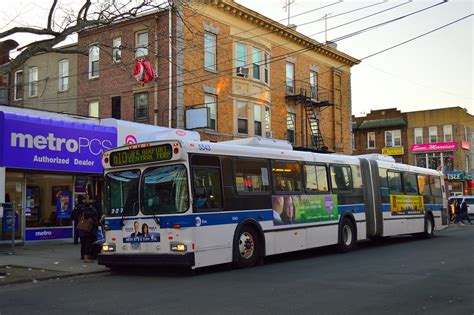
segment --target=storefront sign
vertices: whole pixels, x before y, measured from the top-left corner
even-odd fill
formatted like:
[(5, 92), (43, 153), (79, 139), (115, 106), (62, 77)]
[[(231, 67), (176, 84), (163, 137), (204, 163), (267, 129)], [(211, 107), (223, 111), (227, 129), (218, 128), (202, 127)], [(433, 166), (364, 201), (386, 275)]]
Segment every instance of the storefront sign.
[(465, 175), (463, 171), (458, 171), (456, 172), (446, 172), (447, 179), (450, 180), (457, 180), (461, 181), (465, 180)]
[(452, 151), (457, 149), (457, 143), (455, 142), (444, 142), (440, 143), (419, 144), (412, 144), (411, 146), (411, 150), (413, 153), (420, 152), (442, 151)]
[(103, 171), (101, 161), (102, 154), (105, 150), (116, 147), (116, 128), (89, 124), (77, 123), (4, 112), (0, 112), (0, 129), (2, 133), (0, 140), (0, 166), (32, 169), (91, 173), (100, 173)]
[(461, 149), (470, 150), (470, 142), (465, 140), (462, 140), (461, 143)]
[(387, 155), (403, 155), (404, 153), (404, 147), (385, 147), (387, 148), (382, 148), (382, 154)]
[(392, 215), (416, 215), (424, 213), (424, 205), (423, 196), (411, 195), (394, 195), (390, 194), (390, 206)]
[(58, 239), (71, 239), (73, 234), (72, 227), (53, 227), (49, 228), (39, 228), (25, 229), (25, 240), (28, 241), (57, 240)]

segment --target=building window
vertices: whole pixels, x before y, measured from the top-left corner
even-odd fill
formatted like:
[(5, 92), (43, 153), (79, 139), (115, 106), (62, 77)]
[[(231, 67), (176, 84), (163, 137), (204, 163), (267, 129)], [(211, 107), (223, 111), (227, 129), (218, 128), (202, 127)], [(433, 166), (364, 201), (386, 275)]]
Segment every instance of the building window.
[(368, 149), (372, 149), (376, 148), (375, 133), (376, 132), (368, 132), (367, 135), (367, 147)]
[(390, 131), (385, 131), (385, 146), (388, 147), (400, 147), (401, 145), (401, 130), (392, 130)]
[(294, 81), (294, 64), (292, 63), (287, 62), (286, 65), (286, 93), (289, 94), (294, 94), (295, 90)]
[(205, 94), (205, 105), (209, 110), (208, 109), (209, 117), (209, 124), (208, 128), (213, 130), (217, 130), (216, 117), (217, 117), (216, 112), (216, 106), (217, 102), (216, 101), (216, 96), (211, 94)]
[(217, 70), (216, 65), (216, 50), (217, 46), (216, 41), (216, 36), (215, 34), (207, 33), (207, 31), (204, 35), (204, 65), (207, 70), (211, 70), (215, 71)]
[(23, 98), (23, 82), (24, 76), (23, 71), (17, 71), (16, 73), (15, 71), (14, 86), (14, 100), (22, 100)]
[(254, 104), (254, 135), (258, 136), (262, 136), (262, 106), (260, 105)]
[(245, 45), (238, 43), (236, 45), (236, 67), (245, 67), (247, 64), (247, 51), (246, 53), (247, 48), (246, 45)]
[(288, 112), (287, 113), (287, 140), (291, 143), (295, 143), (295, 128), (296, 114)]
[(414, 140), (415, 144), (422, 144), (423, 142), (423, 128), (414, 128), (414, 135), (415, 139)]
[(260, 53), (261, 53), (260, 49), (256, 48), (253, 48), (252, 61), (253, 75), (253, 79), (258, 80), (262, 79), (261, 78), (260, 67)]
[(112, 97), (112, 118), (119, 119), (121, 119), (121, 97), (119, 96), (114, 96), (116, 97)]
[(238, 133), (247, 134), (248, 132), (248, 120), (247, 103), (242, 101), (237, 101), (237, 125)]
[(271, 114), (270, 109), (269, 107), (265, 107), (265, 135), (267, 138), (271, 138), (273, 137), (271, 129)]
[(94, 117), (98, 118), (99, 116), (99, 102), (97, 101), (91, 101), (93, 102), (89, 102), (89, 115), (90, 117)]
[(99, 47), (96, 45), (89, 47), (89, 79), (99, 77)]
[(264, 56), (264, 81), (267, 85), (269, 83), (270, 69), (269, 59), (269, 55), (265, 53)]
[(67, 91), (68, 89), (69, 68), (69, 61), (67, 60), (63, 60), (59, 62), (59, 79), (58, 77), (59, 85), (59, 91)]
[(141, 58), (147, 55), (148, 55), (148, 32), (139, 32), (141, 33), (136, 33), (136, 47), (135, 57), (137, 58)]
[(144, 92), (146, 93), (138, 93), (134, 95), (135, 115), (135, 121), (146, 121), (148, 117), (148, 93)]
[(313, 71), (310, 71), (310, 80), (311, 98), (316, 100), (318, 99), (317, 94), (317, 72)]
[(38, 68), (36, 67), (34, 67), (29, 69), (29, 80), (28, 84), (29, 88), (29, 97), (36, 97), (38, 94)]
[(451, 142), (453, 141), (452, 126), (453, 125), (444, 125), (443, 128), (444, 142)]
[(429, 143), (434, 143), (438, 142), (437, 133), (437, 128), (436, 126), (433, 126), (429, 127)]
[(120, 63), (121, 61), (121, 37), (117, 37), (113, 39), (113, 62), (116, 63)]

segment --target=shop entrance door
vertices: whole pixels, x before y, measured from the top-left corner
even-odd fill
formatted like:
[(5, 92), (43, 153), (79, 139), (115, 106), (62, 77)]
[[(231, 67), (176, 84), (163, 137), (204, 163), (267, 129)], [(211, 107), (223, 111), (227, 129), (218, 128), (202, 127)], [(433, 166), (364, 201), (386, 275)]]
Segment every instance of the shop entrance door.
[[(15, 226), (12, 227), (8, 218), (7, 213), (4, 213), (4, 216), (2, 220), (2, 227), (0, 235), (0, 242), (7, 242), (12, 240), (12, 231), (15, 236), (15, 240), (24, 240), (23, 230), (24, 232), (24, 203), (25, 181), (25, 177), (23, 173), (11, 172), (7, 171), (5, 181), (5, 201), (6, 203), (10, 202), (14, 207), (15, 213)], [(6, 212), (9, 210), (5, 209), (4, 211)]]

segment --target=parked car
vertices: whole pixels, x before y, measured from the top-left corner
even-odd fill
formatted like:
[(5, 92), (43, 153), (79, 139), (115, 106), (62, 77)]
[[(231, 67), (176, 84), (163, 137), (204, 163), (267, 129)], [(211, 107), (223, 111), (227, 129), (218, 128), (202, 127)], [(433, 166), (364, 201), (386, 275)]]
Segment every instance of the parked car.
[(470, 195), (468, 196), (454, 196), (449, 198), (449, 204), (450, 204), (455, 200), (458, 202), (462, 202), (466, 201), (466, 202), (468, 206), (468, 215), (473, 216), (474, 216), (474, 196)]

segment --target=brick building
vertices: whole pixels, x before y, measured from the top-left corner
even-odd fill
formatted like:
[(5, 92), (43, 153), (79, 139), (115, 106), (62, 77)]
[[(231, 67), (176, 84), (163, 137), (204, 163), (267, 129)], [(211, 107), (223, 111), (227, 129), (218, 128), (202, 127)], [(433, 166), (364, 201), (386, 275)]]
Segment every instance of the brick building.
[[(89, 56), (80, 56), (78, 63), (79, 82), (78, 95), (79, 113), (104, 118), (110, 117), (180, 128), (187, 128), (186, 115), (197, 112), (192, 109), (207, 108), (207, 124), (199, 129), (202, 139), (217, 140), (226, 140), (257, 135), (270, 138), (287, 139), (297, 147), (322, 149), (326, 146), (329, 150), (350, 153), (351, 119), (350, 68), (360, 61), (339, 51), (333, 46), (323, 45), (299, 33), (293, 28), (287, 27), (229, 0), (193, 2), (174, 11), (159, 11), (105, 27), (84, 31), (79, 34), (79, 49), (89, 50)], [(133, 66), (137, 57), (142, 57), (150, 61), (157, 70), (159, 80), (140, 86), (133, 77)]]
[(409, 159), (409, 163), (413, 165), (435, 169), (442, 170), (446, 176), (447, 184), (447, 189), (449, 196), (456, 193), (461, 194), (472, 193), (472, 169), (473, 171), (472, 151), (473, 145), (471, 136), (474, 129), (474, 116), (469, 114), (466, 110), (460, 107), (447, 108), (421, 111), (407, 112), (408, 129)]
[(395, 108), (380, 110), (374, 110), (365, 116), (352, 118), (353, 124), (354, 142), (355, 142), (353, 154), (359, 154), (377, 153), (391, 155), (397, 162), (404, 163), (408, 163), (407, 119), (406, 115)]

